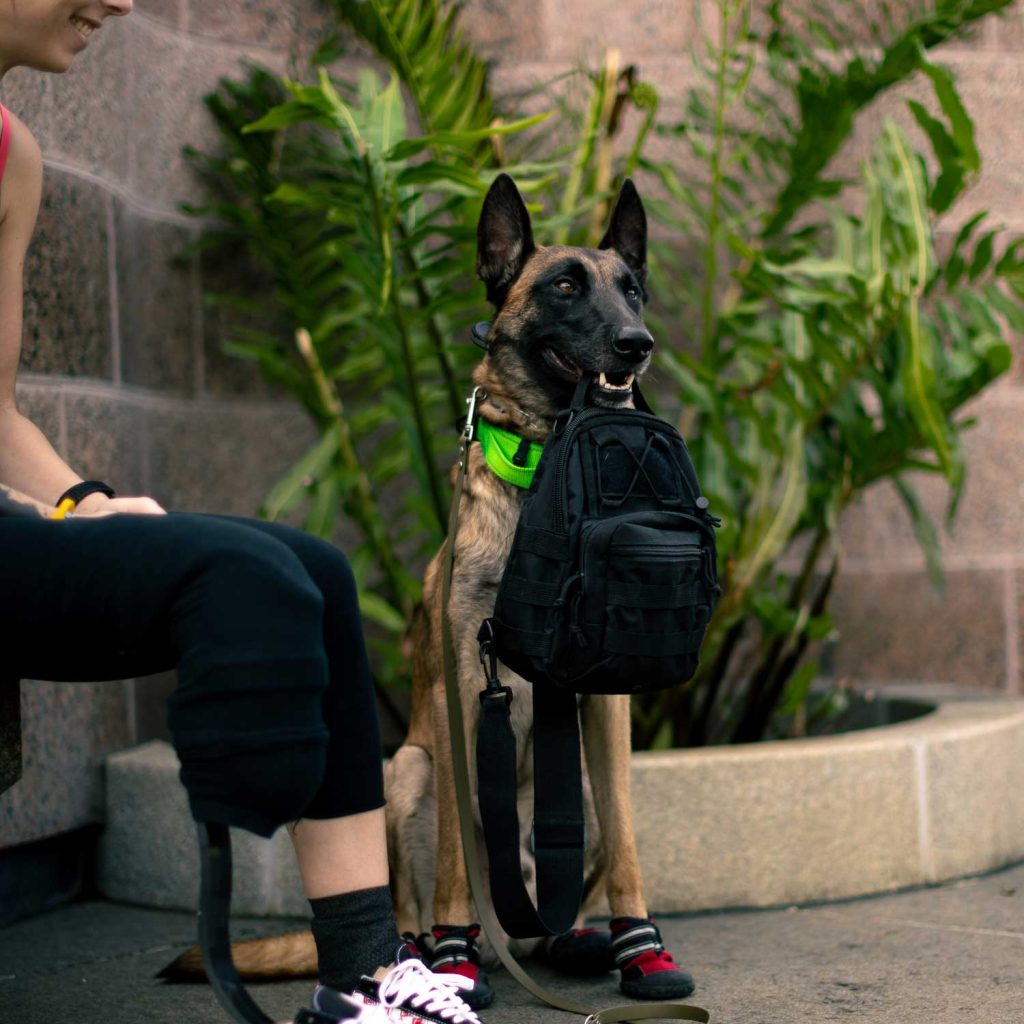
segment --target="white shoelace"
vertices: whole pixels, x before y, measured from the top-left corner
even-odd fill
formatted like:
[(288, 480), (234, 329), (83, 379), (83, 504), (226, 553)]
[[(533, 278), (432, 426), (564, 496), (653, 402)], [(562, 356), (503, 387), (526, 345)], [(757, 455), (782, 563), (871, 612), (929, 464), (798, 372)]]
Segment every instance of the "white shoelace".
[(461, 975), (453, 974), (442, 975), (433, 973), (419, 960), (412, 959), (395, 966), (379, 984), (378, 992), (382, 1005), (390, 1007), (399, 1007), (405, 1003), (438, 1015), (452, 1024), (480, 1024), (479, 1018), (461, 997), (458, 991), (472, 987), (472, 980)]

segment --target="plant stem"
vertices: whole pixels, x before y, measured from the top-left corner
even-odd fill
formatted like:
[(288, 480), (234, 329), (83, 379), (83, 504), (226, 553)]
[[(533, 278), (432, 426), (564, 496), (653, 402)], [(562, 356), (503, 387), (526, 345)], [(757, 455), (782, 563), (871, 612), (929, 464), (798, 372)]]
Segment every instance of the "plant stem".
[(380, 527), (384, 521), (372, 485), (355, 448), (342, 400), (328, 379), (307, 330), (300, 327), (295, 337), (297, 347), (310, 372), (324, 415), (337, 434), (339, 454), (344, 468), (355, 478), (353, 513), (367, 539), (376, 550), (377, 559), (387, 582), (389, 601), (406, 616), (411, 615), (413, 603), (404, 584), (404, 573), (386, 531)]
[(371, 160), (369, 154), (364, 154), (363, 161), (367, 189), (371, 198), (382, 255), (386, 263), (385, 280), (382, 286), (382, 300), (389, 302), (399, 338), (399, 352), (404, 380), (402, 384), (412, 412), (419, 454), (423, 461), (423, 474), (435, 519), (435, 532), (438, 539), (444, 536), (447, 514), (446, 503), (441, 492), (440, 481), (424, 404), (417, 382), (412, 339), (401, 301), (399, 290), (393, 283), (393, 259), (390, 237), (390, 226), (384, 213)]
[(718, 267), (719, 236), (721, 212), (721, 192), (723, 185), (722, 165), (725, 137), (725, 122), (729, 35), (731, 7), (730, 0), (718, 0), (719, 22), (719, 34), (714, 83), (714, 138), (709, 160), (711, 180), (709, 186), (709, 207), (707, 217), (707, 237), (704, 256), (704, 281), (701, 298), (701, 344), (702, 358), (706, 365), (715, 365), (711, 352), (717, 320), (715, 313)]
[[(617, 88), (619, 77), (620, 53), (617, 49), (611, 48), (606, 51), (603, 69), (603, 93), (600, 114), (597, 147), (597, 156), (593, 189), (593, 195), (608, 195), (612, 182), (612, 164), (614, 141), (620, 119), (617, 115), (622, 101)], [(585, 240), (586, 245), (595, 246), (599, 243), (608, 211), (608, 198), (604, 202), (596, 204), (591, 212), (590, 222)]]
[(563, 221), (554, 238), (554, 244), (565, 245), (569, 240), (571, 228), (570, 217), (576, 205), (585, 173), (593, 154), (601, 123), (601, 115), (604, 105), (604, 98), (608, 85), (603, 70), (593, 88), (589, 107), (559, 209)]
[[(453, 422), (457, 422), (463, 414), (464, 407), (455, 374), (441, 328), (434, 314), (425, 314), (426, 331), (443, 378)], [(396, 224), (399, 235), (403, 243), (403, 251), (409, 264), (414, 285), (421, 310), (426, 311), (431, 303), (431, 296), (424, 280), (415, 254), (408, 242), (408, 230), (403, 218), (399, 217)]]

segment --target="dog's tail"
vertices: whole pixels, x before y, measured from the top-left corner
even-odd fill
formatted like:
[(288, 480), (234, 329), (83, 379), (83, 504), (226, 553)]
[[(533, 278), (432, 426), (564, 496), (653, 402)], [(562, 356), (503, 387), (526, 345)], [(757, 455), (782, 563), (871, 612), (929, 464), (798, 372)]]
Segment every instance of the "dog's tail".
[[(232, 956), (239, 975), (243, 980), (252, 981), (309, 977), (317, 977), (316, 951), (312, 934), (307, 930), (231, 944)], [(193, 946), (186, 950), (158, 973), (157, 977), (172, 982), (199, 981), (206, 977), (199, 947)]]

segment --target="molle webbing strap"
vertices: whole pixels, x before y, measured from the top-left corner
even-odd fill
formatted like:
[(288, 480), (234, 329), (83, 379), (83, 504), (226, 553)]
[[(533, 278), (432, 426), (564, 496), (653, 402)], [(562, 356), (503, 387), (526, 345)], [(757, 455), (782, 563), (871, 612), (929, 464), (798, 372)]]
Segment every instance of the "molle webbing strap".
[(472, 437), (472, 415), (458, 457), (458, 473), (450, 510), (448, 534), (442, 574), (442, 639), (444, 678), (453, 770), (464, 858), (471, 892), (480, 920), (500, 961), (519, 984), (541, 1001), (555, 1008), (587, 1017), (586, 1024), (617, 1024), (624, 1021), (646, 1020), (656, 1018), (695, 1021), (705, 1024), (711, 1019), (709, 1013), (701, 1007), (671, 1003), (628, 1004), (595, 1011), (565, 999), (537, 984), (520, 966), (507, 947), (496, 915), (484, 888), (477, 847), (475, 818), (472, 802), (464, 721), (457, 683), (457, 662), (448, 612), (451, 592), (459, 518), (459, 510), (468, 459), (468, 444)]
[[(613, 929), (612, 949), (617, 966), (621, 968), (631, 960), (647, 951), (661, 952), (664, 948), (657, 927), (649, 921), (636, 919), (635, 923), (629, 924), (617, 931)], [(613, 926), (617, 923), (613, 921)]]

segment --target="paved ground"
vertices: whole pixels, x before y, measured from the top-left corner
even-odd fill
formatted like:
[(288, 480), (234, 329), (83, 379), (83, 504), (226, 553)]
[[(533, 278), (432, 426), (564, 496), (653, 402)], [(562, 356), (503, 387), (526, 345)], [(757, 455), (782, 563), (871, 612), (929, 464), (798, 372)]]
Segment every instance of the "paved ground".
[[(713, 1024), (786, 1024), (842, 1021), (876, 1024), (1024, 1024), (1024, 864), (988, 876), (917, 891), (808, 908), (692, 915), (660, 919), (663, 932), (699, 981), (694, 1000), (711, 1011)], [(0, 1021), (7, 1024), (212, 1024), (225, 1021), (206, 986), (168, 986), (154, 979), (155, 972), (193, 940), (194, 920), (189, 914), (147, 910), (106, 903), (79, 903), (0, 931)], [(499, 1001), (483, 1015), (488, 1024), (565, 1024), (578, 1019), (538, 1005), (503, 972), (494, 979)], [(599, 1008), (620, 1001), (611, 975), (600, 982), (570, 983), (536, 969), (536, 976), (568, 996)], [(257, 1000), (276, 1019), (290, 1017), (310, 992), (308, 981), (253, 988)], [(247, 919), (236, 923), (235, 937), (249, 937), (283, 925)]]

